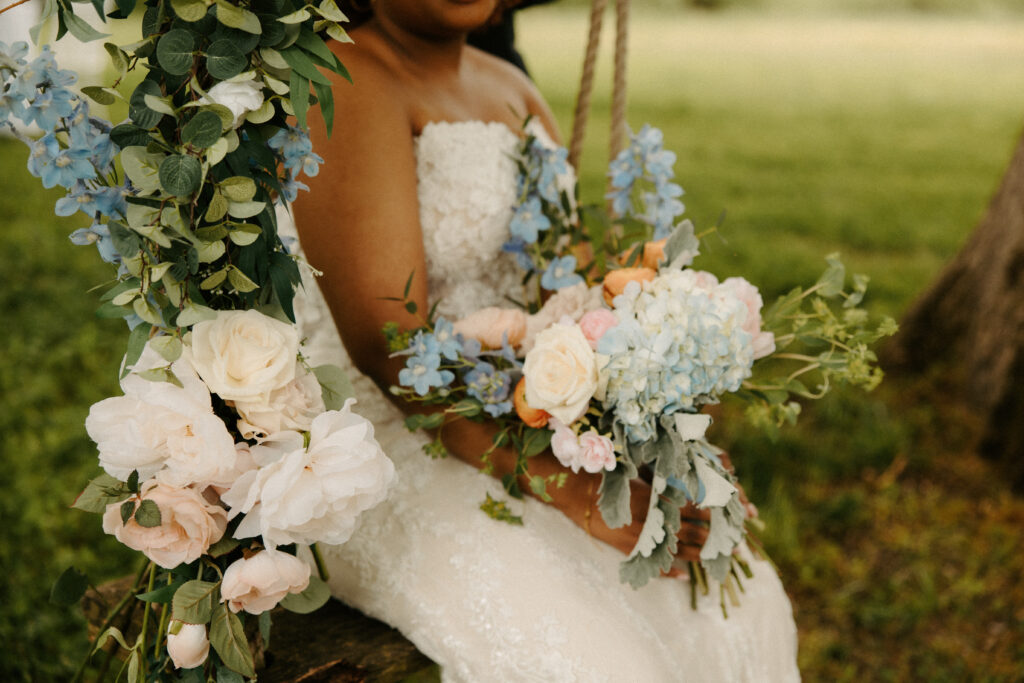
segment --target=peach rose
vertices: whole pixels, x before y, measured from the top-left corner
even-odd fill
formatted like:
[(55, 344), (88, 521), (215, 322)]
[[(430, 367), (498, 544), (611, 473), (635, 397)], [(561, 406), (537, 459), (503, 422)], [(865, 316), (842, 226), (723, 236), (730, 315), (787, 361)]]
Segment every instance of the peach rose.
[(580, 328), (592, 348), (596, 350), (598, 343), (607, 331), (618, 324), (618, 320), (612, 312), (606, 309), (600, 309), (585, 314), (579, 321)]
[(206, 626), (202, 624), (190, 624), (182, 622), (176, 622), (181, 627), (174, 633), (175, 622), (171, 622), (168, 629), (166, 645), (167, 649), (175, 668), (191, 669), (202, 665), (206, 660), (209, 654), (210, 644), (207, 634)]
[(508, 344), (516, 348), (522, 341), (526, 333), (527, 320), (528, 316), (524, 311), (517, 309), (508, 309), (496, 307), (489, 307), (474, 312), (454, 323), (454, 331), (468, 338), (476, 339), (486, 348), (497, 349), (501, 348), (503, 335), (507, 335)]
[(605, 300), (608, 305), (612, 305), (613, 299), (625, 290), (626, 285), (634, 281), (641, 282), (654, 280), (657, 274), (655, 270), (645, 267), (637, 268), (625, 268), (609, 271), (606, 275), (603, 284), (603, 292)]
[(138, 501), (151, 500), (160, 509), (161, 525), (154, 527), (143, 527), (132, 517), (126, 524), (122, 522), (120, 510), (122, 503), (109, 504), (103, 517), (103, 530), (130, 548), (140, 551), (158, 565), (166, 569), (172, 569), (183, 563), (190, 563), (197, 559), (214, 543), (221, 539), (227, 527), (227, 511), (218, 505), (207, 502), (198, 491), (192, 488), (179, 488), (152, 480), (143, 484)]
[(535, 428), (541, 428), (547, 425), (550, 416), (546, 411), (530, 407), (526, 402), (525, 393), (525, 378), (521, 378), (516, 387), (514, 393), (513, 400), (516, 412), (519, 417), (527, 426)]
[(642, 261), (642, 266), (656, 271), (665, 257), (665, 248), (668, 237), (663, 239), (645, 243), (643, 249)]
[(221, 587), (221, 602), (227, 601), (229, 609), (233, 612), (244, 611), (256, 615), (274, 608), (288, 593), (300, 593), (309, 586), (310, 568), (305, 562), (290, 554), (268, 548), (252, 556), (235, 561), (225, 571)]

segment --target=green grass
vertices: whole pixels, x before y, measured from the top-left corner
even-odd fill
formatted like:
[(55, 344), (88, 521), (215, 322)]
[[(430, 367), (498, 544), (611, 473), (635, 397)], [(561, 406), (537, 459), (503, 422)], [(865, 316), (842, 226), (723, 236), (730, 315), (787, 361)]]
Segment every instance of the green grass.
[[(872, 275), (869, 304), (876, 313), (898, 314), (956, 250), (979, 218), (1004, 169), (1024, 116), (1024, 22), (895, 17), (873, 20), (666, 12), (634, 16), (630, 61), (630, 122), (659, 125), (679, 157), (676, 168), (690, 216), (701, 230), (729, 212), (720, 234), (707, 237), (698, 265), (723, 274), (744, 274), (770, 294), (816, 279), (826, 253), (839, 249), (852, 269)], [(801, 639), (800, 661), (806, 680), (1010, 681), (1024, 679), (1024, 564), (1019, 541), (1024, 505), (969, 448), (976, 429), (969, 414), (944, 399), (941, 377), (892, 382), (869, 397), (842, 393), (807, 408), (801, 426), (772, 442), (742, 426), (734, 406), (725, 406), (715, 437), (732, 451), (744, 483), (769, 525), (765, 539), (793, 598)], [(52, 218), (57, 193), (44, 191), (24, 170), (26, 152), (19, 142), (0, 140), (0, 214), (8, 246), (1, 252), (0, 449), (4, 471), (0, 506), (0, 681), (66, 680), (85, 647), (81, 618), (47, 604), (48, 585), (72, 561), (98, 582), (130, 571), (133, 555), (101, 532), (97, 518), (67, 508), (82, 484), (98, 467), (82, 424), (90, 404), (117, 392), (116, 369), (125, 342), (123, 324), (92, 318), (96, 297), (86, 290), (111, 276), (93, 250), (71, 246), (66, 237), (82, 221)], [(586, 27), (583, 14), (554, 7), (524, 11), (519, 26), (522, 45), (536, 79), (567, 133)], [(582, 175), (592, 198), (600, 195), (607, 121), (607, 88), (598, 93)], [(611, 80), (606, 60), (598, 78)]]

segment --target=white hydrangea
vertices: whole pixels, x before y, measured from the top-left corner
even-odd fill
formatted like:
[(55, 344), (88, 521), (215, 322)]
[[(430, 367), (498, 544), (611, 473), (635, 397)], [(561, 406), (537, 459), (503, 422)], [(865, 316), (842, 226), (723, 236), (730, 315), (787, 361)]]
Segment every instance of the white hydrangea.
[(743, 329), (748, 307), (728, 288), (694, 270), (664, 270), (652, 282), (632, 282), (614, 301), (614, 312), (620, 323), (605, 334), (597, 348), (610, 358), (601, 373), (607, 378), (604, 402), (606, 408), (612, 409), (632, 440), (643, 441), (653, 438), (658, 415), (691, 410), (725, 393), (737, 390), (743, 380), (750, 375), (753, 358), (751, 335)]

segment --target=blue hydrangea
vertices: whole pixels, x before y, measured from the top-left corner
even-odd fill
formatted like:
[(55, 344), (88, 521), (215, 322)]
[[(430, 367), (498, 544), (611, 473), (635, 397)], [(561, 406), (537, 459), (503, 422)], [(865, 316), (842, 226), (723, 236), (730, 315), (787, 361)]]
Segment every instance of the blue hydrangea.
[(432, 387), (437, 388), (446, 386), (454, 380), (454, 374), (450, 371), (440, 369), (441, 358), (439, 354), (432, 352), (416, 354), (409, 357), (406, 362), (406, 367), (399, 371), (399, 383), (403, 386), (410, 386), (421, 396), (426, 395)]
[(553, 259), (541, 278), (541, 285), (544, 289), (552, 291), (575, 285), (584, 282), (583, 278), (575, 272), (577, 265), (575, 256), (570, 255)]
[(528, 244), (536, 243), (539, 237), (539, 232), (546, 230), (551, 226), (550, 220), (543, 213), (539, 197), (530, 197), (517, 207), (510, 223), (509, 229), (513, 236)]
[(602, 372), (608, 378), (604, 407), (612, 410), (631, 440), (641, 443), (654, 437), (659, 415), (692, 410), (728, 392), (736, 391), (750, 373), (753, 360), (752, 338), (742, 327), (746, 314), (745, 304), (727, 289), (702, 279), (692, 270), (662, 272), (649, 284), (630, 283), (623, 294), (615, 298), (615, 311), (619, 324), (607, 332), (599, 343), (598, 352), (610, 357)]
[(512, 386), (512, 380), (508, 373), (496, 370), (494, 366), (487, 362), (480, 362), (465, 374), (463, 378), (466, 384), (468, 394), (482, 403), (484, 411), (491, 416), (496, 418), (509, 413), (514, 409), (510, 398)]

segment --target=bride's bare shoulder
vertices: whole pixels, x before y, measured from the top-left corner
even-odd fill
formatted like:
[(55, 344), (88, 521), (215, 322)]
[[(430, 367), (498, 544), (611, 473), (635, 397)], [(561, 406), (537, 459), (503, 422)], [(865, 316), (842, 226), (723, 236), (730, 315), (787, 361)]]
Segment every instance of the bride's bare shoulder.
[(505, 100), (500, 104), (507, 109), (511, 109), (518, 116), (532, 115), (540, 120), (554, 140), (559, 141), (560, 137), (554, 117), (540, 92), (528, 76), (511, 63), (472, 47), (467, 47), (467, 54), (473, 61), (482, 81), (487, 82), (487, 87), (491, 92), (500, 93), (499, 97)]

